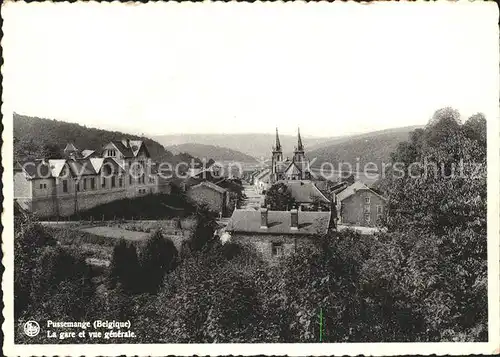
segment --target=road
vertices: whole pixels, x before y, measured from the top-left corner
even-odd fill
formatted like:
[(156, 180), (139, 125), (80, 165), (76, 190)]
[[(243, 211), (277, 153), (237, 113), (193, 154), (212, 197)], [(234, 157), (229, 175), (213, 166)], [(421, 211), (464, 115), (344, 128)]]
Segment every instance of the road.
[(259, 209), (261, 206), (264, 200), (264, 196), (259, 194), (255, 191), (254, 186), (246, 183), (243, 185), (244, 189), (244, 194), (245, 194), (247, 198), (243, 200), (242, 204), (241, 205), (241, 209)]

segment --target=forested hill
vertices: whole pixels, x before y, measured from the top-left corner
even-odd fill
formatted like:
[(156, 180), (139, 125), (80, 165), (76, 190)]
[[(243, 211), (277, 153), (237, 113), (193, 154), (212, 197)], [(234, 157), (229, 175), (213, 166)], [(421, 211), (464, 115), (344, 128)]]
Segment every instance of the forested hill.
[(410, 132), (418, 128), (418, 126), (406, 127), (363, 134), (349, 138), (331, 142), (331, 144), (307, 151), (306, 154), (310, 160), (316, 159), (313, 163), (312, 167), (318, 167), (323, 163), (327, 162), (333, 164), (336, 169), (341, 162), (350, 163), (354, 169), (358, 161), (362, 170), (366, 163), (375, 163), (380, 171), (382, 162), (389, 163), (391, 153), (395, 151), (399, 143), (408, 140)]
[(249, 155), (243, 153), (239, 151), (220, 146), (190, 143), (187, 143), (178, 145), (168, 146), (165, 148), (175, 154), (182, 153), (188, 153), (196, 157), (203, 158), (211, 158), (217, 161), (235, 161), (242, 162), (255, 163), (256, 159)]
[(49, 154), (56, 155), (58, 151), (61, 152), (67, 143), (71, 142), (80, 150), (88, 149), (95, 150), (101, 149), (105, 144), (112, 140), (120, 140), (124, 138), (129, 138), (133, 140), (143, 140), (149, 150), (151, 157), (155, 160), (165, 155), (165, 150), (163, 146), (154, 140), (147, 138), (115, 131), (110, 131), (83, 126), (79, 124), (22, 115), (14, 113), (13, 119), (14, 127), (14, 154), (16, 159), (20, 159), (28, 157), (45, 157)]

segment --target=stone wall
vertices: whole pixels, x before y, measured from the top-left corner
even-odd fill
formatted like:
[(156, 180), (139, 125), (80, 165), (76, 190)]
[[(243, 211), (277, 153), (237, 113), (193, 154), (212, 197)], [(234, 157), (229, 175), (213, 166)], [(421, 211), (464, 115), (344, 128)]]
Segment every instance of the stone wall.
[[(40, 197), (33, 198), (30, 209), (40, 217), (60, 216), (63, 217), (71, 215), (75, 213), (75, 193), (65, 195)], [(80, 211), (89, 209), (99, 205), (126, 198), (126, 190), (123, 188), (114, 188), (116, 189), (78, 192), (76, 196), (77, 208)]]
[(273, 254), (273, 244), (281, 244), (283, 248), (283, 256), (289, 255), (296, 251), (299, 247), (311, 244), (311, 238), (302, 236), (295, 237), (287, 235), (255, 234), (233, 233), (231, 236), (231, 241), (235, 242), (248, 243), (252, 244), (265, 260), (271, 263), (276, 263), (281, 257)]

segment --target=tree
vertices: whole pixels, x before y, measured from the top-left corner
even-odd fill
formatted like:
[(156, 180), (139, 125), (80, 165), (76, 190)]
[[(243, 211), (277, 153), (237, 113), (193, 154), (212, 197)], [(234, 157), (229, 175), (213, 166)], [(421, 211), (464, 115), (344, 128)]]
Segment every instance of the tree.
[[(387, 225), (391, 234), (381, 238), (384, 242), (381, 250), (375, 253), (366, 271), (372, 271), (366, 279), (382, 293), (378, 293), (386, 302), (389, 295), (395, 305), (396, 301), (414, 316), (418, 317), (418, 322), (411, 331), (415, 338), (422, 340), (485, 340), (487, 336), (487, 321), (484, 306), (487, 297), (486, 280), (486, 187), (486, 127), (483, 115), (474, 115), (461, 126), (458, 112), (447, 109), (438, 111), (427, 127), (413, 132), (409, 142), (401, 144), (393, 155), (393, 165), (401, 165), (405, 174), (401, 177), (389, 173), (383, 183), (384, 189), (389, 195)], [(398, 262), (393, 265), (381, 263), (391, 261)]]
[(47, 144), (42, 145), (41, 152), (41, 157), (48, 159), (61, 159), (62, 157), (61, 150), (58, 146), (58, 145), (50, 143), (45, 143)]
[(55, 241), (38, 222), (35, 221), (33, 217), (22, 217), (17, 216), (15, 220), (14, 230), (15, 234), (14, 241), (14, 290), (15, 316), (18, 317), (22, 314), (32, 301), (30, 297), (33, 279), (33, 271), (36, 267), (38, 258), (44, 247), (55, 245)]
[(125, 293), (135, 293), (140, 291), (140, 267), (137, 254), (136, 247), (132, 244), (127, 243), (123, 238), (114, 246), (108, 279), (109, 286), (114, 289), (117, 284), (119, 284)]
[(23, 160), (30, 160), (42, 157), (40, 156), (40, 145), (31, 137), (27, 136), (23, 136), (18, 140), (14, 149), (14, 152), (16, 159)]
[(186, 244), (190, 251), (194, 252), (199, 251), (205, 248), (209, 248), (214, 241), (214, 234), (217, 224), (214, 213), (208, 210), (207, 206), (200, 206), (197, 210), (195, 218), (196, 224), (191, 236), (189, 240)]
[(141, 250), (140, 261), (142, 274), (143, 292), (153, 293), (157, 292), (162, 282), (164, 275), (175, 268), (178, 263), (178, 253), (176, 248), (172, 241), (169, 239), (164, 238), (160, 231), (155, 231), (148, 239)]
[(43, 312), (46, 318), (50, 318), (55, 315), (66, 318), (77, 319), (85, 318), (88, 313), (88, 307), (96, 290), (91, 280), (92, 276), (91, 268), (86, 263), (84, 257), (74, 251), (69, 251), (59, 246), (44, 248), (37, 260), (37, 264), (32, 273), (31, 303), (30, 310), (38, 313)]
[(273, 185), (266, 193), (265, 200), (265, 204), (272, 210), (284, 211), (289, 210), (296, 205), (296, 202), (292, 196), (291, 192), (289, 191), (287, 186), (283, 183), (279, 183)]

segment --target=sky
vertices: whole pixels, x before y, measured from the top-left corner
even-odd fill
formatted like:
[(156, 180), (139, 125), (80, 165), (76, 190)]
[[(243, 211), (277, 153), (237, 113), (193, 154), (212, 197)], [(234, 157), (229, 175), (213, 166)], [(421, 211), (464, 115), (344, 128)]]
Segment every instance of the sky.
[(80, 123), (88, 126), (148, 135), (184, 133), (272, 133), (277, 125), (283, 134), (295, 134), (299, 125), (304, 136), (335, 136), (412, 125), (426, 124), (435, 110), (447, 106), (457, 108), (465, 119), (476, 112), (484, 112), (489, 120), (498, 118), (498, 15), (495, 4), (474, 3), (432, 4), (383, 3), (367, 5), (347, 3), (180, 3), (157, 3), (134, 5), (115, 3), (45, 3), (9, 3), (3, 6), (4, 111)]

